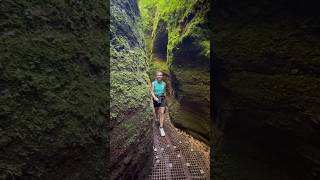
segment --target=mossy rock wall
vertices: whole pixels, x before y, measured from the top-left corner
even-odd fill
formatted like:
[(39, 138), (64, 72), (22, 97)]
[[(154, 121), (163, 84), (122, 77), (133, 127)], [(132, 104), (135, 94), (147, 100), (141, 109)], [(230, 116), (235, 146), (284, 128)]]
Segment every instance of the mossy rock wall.
[(245, 1), (241, 2), (225, 1), (216, 4), (213, 22), (213, 43), (217, 46), (213, 47), (215, 57), (214, 70), (216, 75), (214, 80), (216, 92), (213, 92), (215, 100), (214, 118), (216, 133), (215, 141), (218, 152), (213, 152), (215, 159), (213, 175), (218, 179), (224, 178), (229, 179), (319, 179), (320, 161), (320, 125), (319, 103), (320, 81), (318, 68), (320, 67), (320, 47), (319, 43), (320, 37), (318, 31), (320, 26), (317, 11), (313, 6), (311, 1), (302, 2), (294, 1)]
[(45, 0), (35, 1), (3, 0), (1, 4), (0, 46), (0, 117), (1, 121), (0, 132), (0, 179), (77, 179), (81, 180), (96, 179), (105, 179), (107, 174), (106, 160), (107, 138), (108, 95), (108, 71), (107, 67), (108, 45), (106, 30), (107, 26), (107, 10), (108, 4), (104, 1), (49, 1)]
[(171, 81), (174, 95), (170, 102), (170, 115), (175, 125), (185, 130), (193, 135), (197, 138), (209, 143), (210, 135), (210, 67), (209, 58), (201, 54), (202, 48), (197, 45), (197, 39), (191, 36), (188, 36), (176, 45), (173, 50), (173, 59), (170, 67)]
[[(169, 102), (170, 116), (175, 125), (185, 130), (200, 139), (208, 143), (210, 130), (209, 126), (210, 114), (210, 82), (209, 59), (208, 49), (206, 47), (202, 46), (203, 42), (207, 42), (209, 38), (207, 17), (209, 10), (209, 1), (195, 1), (189, 2), (185, 1), (186, 4), (190, 3), (191, 5), (168, 12), (164, 18), (159, 18), (159, 21), (165, 20), (168, 31), (167, 60), (171, 78), (170, 78), (173, 90), (173, 95)], [(154, 34), (162, 33), (157, 28)], [(154, 45), (158, 43), (154, 38)]]
[(151, 101), (150, 86), (149, 78), (147, 73), (148, 69), (142, 26), (139, 9), (135, 0), (128, 1), (116, 0), (111, 0), (111, 53), (111, 106), (110, 113), (111, 117), (110, 126), (111, 163), (110, 167), (112, 170), (111, 179), (143, 179), (146, 174), (152, 166), (152, 128), (153, 110)]

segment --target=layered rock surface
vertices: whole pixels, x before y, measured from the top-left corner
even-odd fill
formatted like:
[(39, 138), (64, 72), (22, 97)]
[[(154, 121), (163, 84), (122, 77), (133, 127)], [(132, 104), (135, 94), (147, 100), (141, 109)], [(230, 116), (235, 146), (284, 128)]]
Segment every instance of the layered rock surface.
[(213, 142), (217, 149), (213, 148), (214, 165), (213, 176), (218, 179), (315, 179), (319, 178), (320, 156), (320, 116), (319, 112), (320, 88), (319, 70), (320, 61), (319, 54), (320, 50), (319, 39), (319, 17), (312, 1), (301, 2), (295, 1), (245, 1), (241, 2), (229, 1), (217, 2), (214, 9), (213, 32), (213, 43), (217, 45), (212, 48), (215, 52), (214, 75), (215, 90), (214, 95), (214, 118), (215, 123), (212, 128), (214, 133)]

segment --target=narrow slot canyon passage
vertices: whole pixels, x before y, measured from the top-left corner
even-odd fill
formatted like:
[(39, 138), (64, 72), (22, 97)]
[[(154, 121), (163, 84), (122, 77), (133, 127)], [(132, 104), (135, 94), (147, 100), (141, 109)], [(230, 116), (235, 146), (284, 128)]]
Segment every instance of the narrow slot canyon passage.
[[(174, 176), (178, 179), (194, 179), (199, 178), (208, 179), (209, 171), (214, 179), (258, 180), (318, 180), (320, 176), (319, 131), (319, 74), (316, 67), (319, 66), (318, 54), (319, 50), (318, 21), (310, 4), (299, 4), (297, 0), (276, 2), (263, 1), (264, 3), (253, 1), (249, 3), (228, 0), (216, 4), (214, 12), (219, 14), (210, 31), (208, 24), (209, 0), (188, 0), (151, 0), (127, 1), (113, 0), (111, 17), (111, 95), (112, 99), (111, 108), (111, 168), (115, 169), (112, 173), (112, 179), (142, 179), (146, 177), (152, 179), (169, 179)], [(153, 100), (150, 94), (150, 84), (156, 80), (155, 74), (158, 70), (163, 72), (167, 90), (165, 97), (167, 101), (164, 126), (165, 136), (160, 136), (159, 125), (154, 116)], [(214, 50), (214, 72), (210, 72), (210, 38), (213, 32)], [(210, 92), (210, 73), (213, 73), (214, 89)], [(294, 10), (300, 9), (300, 5), (304, 5), (297, 16), (292, 16)], [(210, 123), (210, 105), (214, 106), (214, 112)], [(210, 169), (206, 168), (210, 161), (212, 162)], [(209, 93), (215, 94), (212, 101)], [(290, 10), (283, 9), (290, 4)], [(282, 18), (274, 16), (280, 13)], [(193, 161), (188, 155), (198, 160)]]
[[(153, 127), (153, 165), (149, 179), (153, 180), (172, 179), (210, 179), (210, 149), (209, 145), (195, 138), (191, 135), (182, 130), (175, 127), (170, 118), (170, 110), (168, 105), (165, 116), (164, 128), (166, 135), (165, 137), (161, 137), (159, 130), (159, 122), (154, 120)], [(150, 63), (154, 70), (161, 70), (165, 76), (165, 80), (168, 84), (167, 91), (167, 95), (171, 101), (175, 101), (176, 96), (174, 96), (178, 88), (172, 81), (171, 73), (168, 67), (167, 58), (168, 34), (164, 23), (161, 24), (164, 25), (160, 27), (156, 37), (154, 39), (152, 53), (152, 58)], [(196, 107), (192, 107), (192, 103), (186, 107), (192, 112)], [(195, 121), (195, 119), (191, 119), (191, 121)]]
[(167, 59), (167, 55), (168, 37), (168, 33), (166, 29), (166, 24), (162, 22), (162, 24), (160, 21), (158, 26), (161, 26), (158, 31), (155, 37), (154, 36), (154, 40), (152, 48), (152, 52), (153, 60), (151, 61), (165, 61), (165, 63)]
[[(204, 82), (208, 87), (209, 83), (209, 58), (205, 57), (201, 54), (204, 48), (198, 45), (200, 39), (191, 38), (192, 35), (183, 32), (187, 30), (187, 24), (190, 23), (195, 15), (190, 11), (190, 15), (180, 17), (172, 15), (171, 19), (165, 19), (175, 8), (181, 13), (187, 13), (184, 8), (178, 5), (173, 1), (167, 5), (163, 1), (157, 2), (145, 1), (140, 1), (140, 9), (144, 25), (144, 37), (147, 44), (147, 55), (150, 68), (149, 73), (150, 80), (154, 82), (155, 72), (159, 71), (163, 72), (166, 85), (166, 98), (167, 102), (164, 125), (164, 130), (166, 135), (162, 137), (159, 130), (159, 121), (154, 120), (153, 127), (153, 165), (149, 179), (210, 179), (210, 147), (208, 143), (209, 137), (209, 102), (203, 104), (203, 98), (208, 102), (209, 91), (200, 89), (202, 95), (197, 92), (201, 86), (197, 83)], [(175, 7), (166, 13), (161, 13), (162, 9), (166, 9), (167, 6)], [(196, 2), (189, 7), (193, 9), (197, 8), (199, 4)], [(179, 28), (181, 31), (174, 35), (174, 28)], [(180, 18), (184, 21), (178, 26), (172, 25), (178, 23)], [(156, 7), (159, 14), (151, 10)], [(183, 35), (187, 36), (179, 39), (178, 37)], [(154, 16), (158, 16), (153, 19), (147, 19)], [(198, 26), (207, 22), (202, 21)], [(206, 69), (204, 72), (198, 69)], [(171, 6), (176, 4), (177, 7)], [(202, 11), (207, 11), (203, 8)]]

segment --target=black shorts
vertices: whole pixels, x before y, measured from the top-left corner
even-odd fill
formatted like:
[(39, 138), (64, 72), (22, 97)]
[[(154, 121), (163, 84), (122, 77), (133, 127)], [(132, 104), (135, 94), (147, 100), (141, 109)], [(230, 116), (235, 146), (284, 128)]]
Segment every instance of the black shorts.
[(165, 107), (166, 105), (166, 100), (165, 96), (159, 96), (158, 98), (162, 101), (160, 103), (154, 100), (153, 101), (154, 107)]

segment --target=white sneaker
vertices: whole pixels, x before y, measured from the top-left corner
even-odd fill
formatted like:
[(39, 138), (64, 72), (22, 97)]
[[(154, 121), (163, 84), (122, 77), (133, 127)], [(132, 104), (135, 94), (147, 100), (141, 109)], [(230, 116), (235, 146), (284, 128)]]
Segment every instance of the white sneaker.
[(165, 136), (165, 134), (164, 129), (160, 127), (159, 130), (160, 128), (160, 134), (161, 136)]

